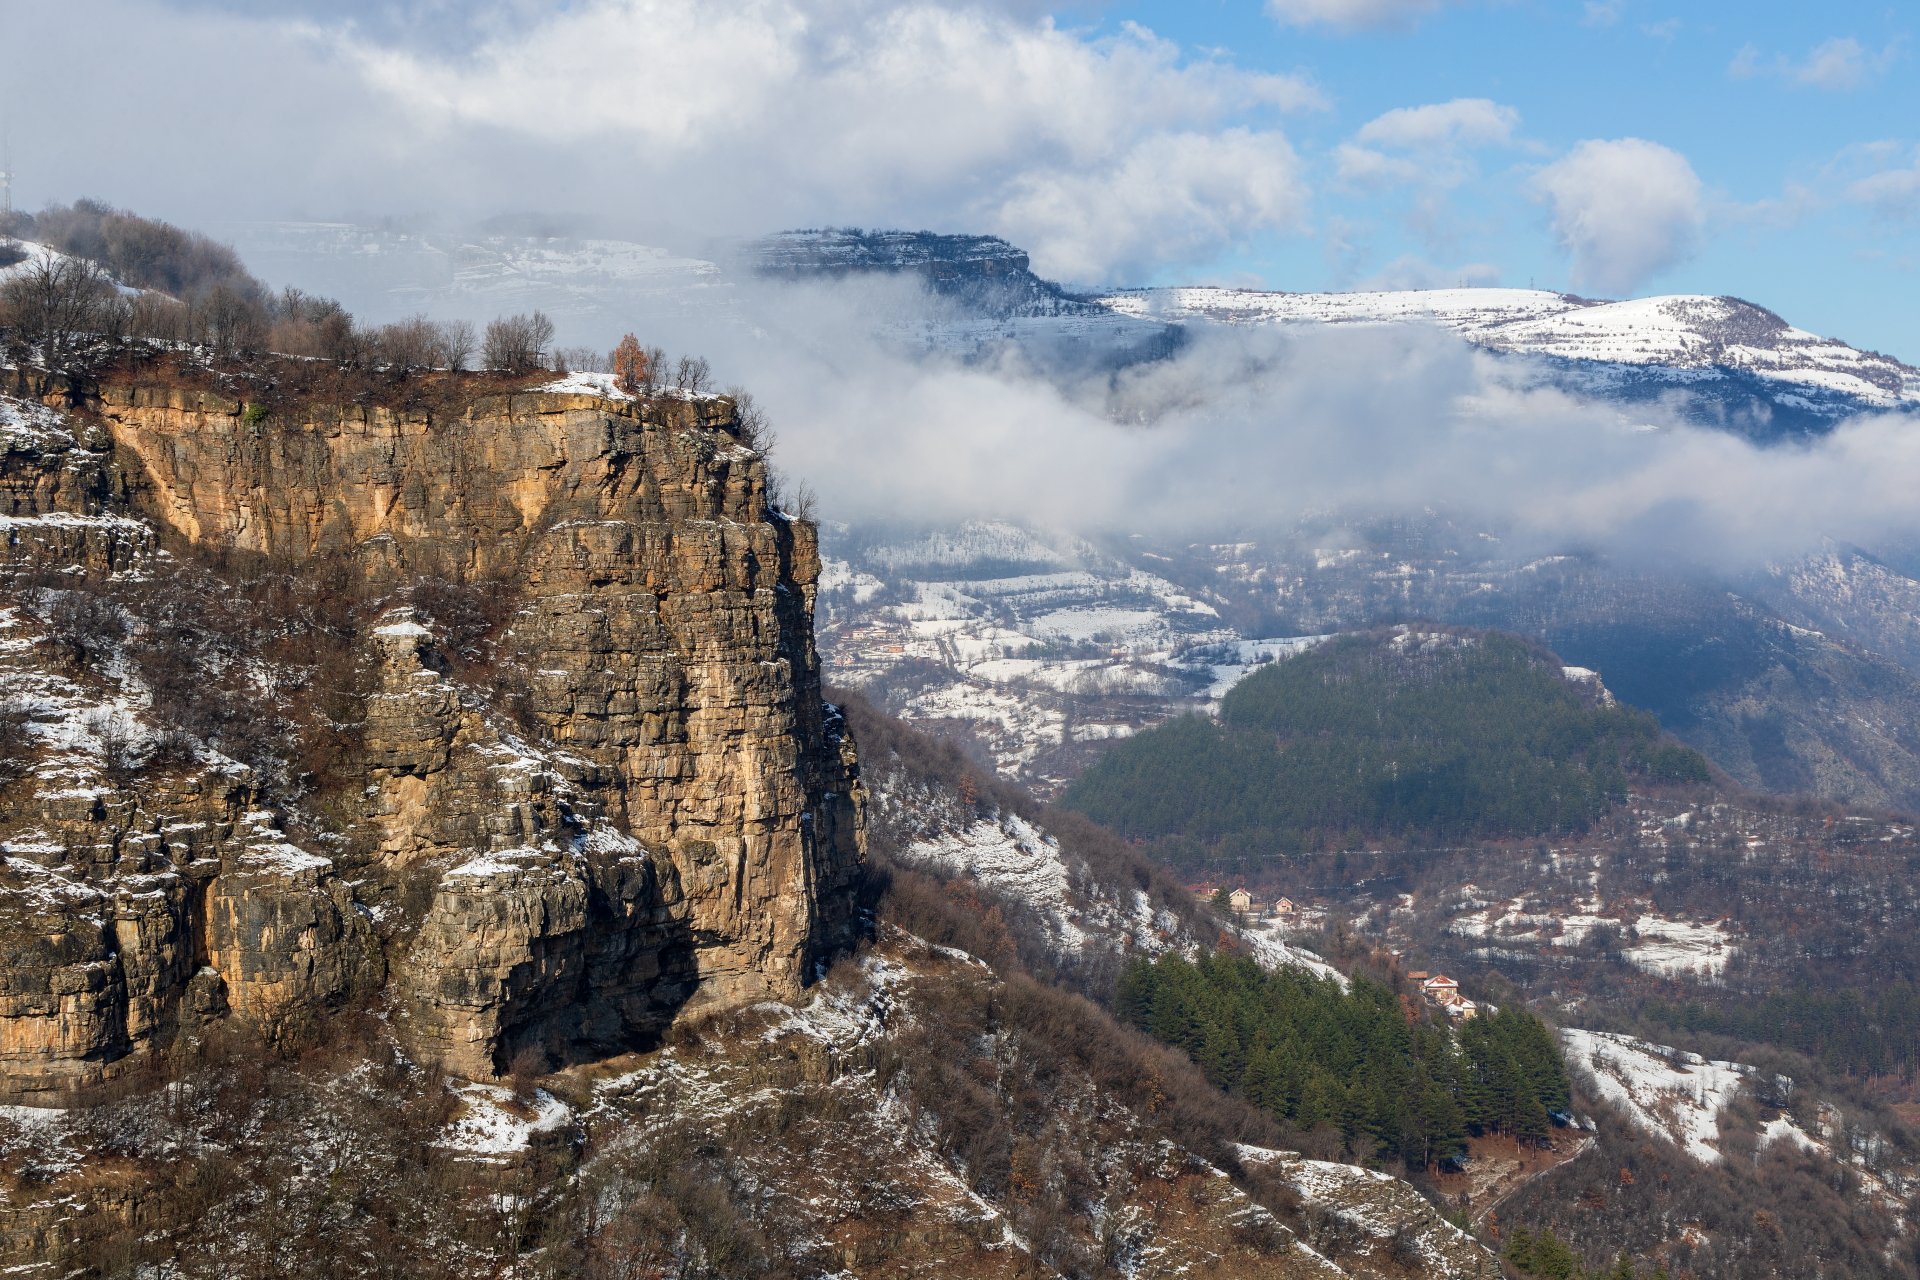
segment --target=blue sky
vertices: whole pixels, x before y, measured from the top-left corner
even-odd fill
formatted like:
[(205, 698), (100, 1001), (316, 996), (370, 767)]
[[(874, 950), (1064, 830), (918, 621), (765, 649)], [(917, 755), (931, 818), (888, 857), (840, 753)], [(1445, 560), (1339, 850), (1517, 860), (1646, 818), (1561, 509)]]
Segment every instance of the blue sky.
[[(1524, 2), (1449, 6), (1370, 29), (1288, 24), (1255, 4), (1199, 2), (1115, 5), (1099, 16), (1102, 25), (1139, 22), (1191, 49), (1217, 48), (1239, 65), (1304, 73), (1325, 92), (1328, 109), (1290, 117), (1287, 131), (1306, 160), (1316, 193), (1311, 235), (1262, 236), (1215, 264), (1282, 288), (1353, 287), (1405, 257), (1433, 265), (1438, 283), (1454, 268), (1484, 263), (1505, 284), (1577, 289), (1545, 208), (1529, 191), (1537, 170), (1584, 139), (1644, 138), (1686, 157), (1704, 185), (1708, 216), (1694, 251), (1647, 277), (1641, 291), (1733, 293), (1773, 307), (1798, 324), (1919, 361), (1920, 193), (1909, 192), (1904, 216), (1849, 199), (1847, 187), (1867, 174), (1912, 166), (1920, 129), (1919, 16), (1885, 4), (1675, 5), (1626, 0), (1614, 5)], [(1471, 177), (1439, 198), (1439, 216), (1416, 223), (1409, 192), (1343, 185), (1331, 156), (1340, 143), (1367, 122), (1397, 107), (1485, 97), (1518, 113), (1512, 144), (1477, 149)], [(1811, 60), (1824, 44), (1833, 60)]]
[(1030, 249), (1038, 270), (1076, 284), (1237, 282), (1291, 289), (1527, 283), (1603, 296), (1668, 292), (1732, 293), (1775, 308), (1796, 324), (1920, 362), (1920, 74), (1920, 17), (1885, 4), (1666, 5), (1652, 0), (1191, 0), (1187, 3), (996, 0), (74, 0), (17, 7), (8, 20), (21, 47), (62, 48), (85, 29), (90, 56), (31, 60), (0, 86), (0, 109), (11, 121), (23, 203), (93, 195), (183, 222), (381, 215), (447, 223), (527, 210), (573, 214), (615, 233), (700, 253), (727, 237), (824, 222), (995, 232)]

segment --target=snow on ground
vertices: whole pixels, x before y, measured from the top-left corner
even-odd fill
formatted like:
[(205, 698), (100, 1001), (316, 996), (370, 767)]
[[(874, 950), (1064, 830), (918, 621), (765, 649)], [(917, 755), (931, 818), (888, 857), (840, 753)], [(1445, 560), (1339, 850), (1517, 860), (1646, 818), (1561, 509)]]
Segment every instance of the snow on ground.
[(1202, 696), (1216, 703), (1235, 685), (1259, 668), (1285, 658), (1294, 656), (1330, 639), (1332, 635), (1315, 635), (1236, 640), (1190, 647), (1178, 653), (1174, 661), (1192, 670), (1203, 671), (1211, 678)]
[(1734, 951), (1725, 922), (1699, 923), (1667, 919), (1651, 913), (1642, 913), (1633, 924), (1637, 939), (1623, 950), (1630, 963), (1648, 972), (1671, 976), (1697, 975), (1712, 978), (1721, 978)]
[[(65, 417), (57, 411), (35, 402), (0, 394), (0, 441), (12, 448), (44, 448), (70, 445), (74, 442), (68, 431)], [(5, 270), (0, 268), (0, 277), (4, 276)]]
[[(70, 1112), (66, 1108), (13, 1104), (0, 1105), (0, 1130), (10, 1130), (28, 1142), (8, 1142), (8, 1146), (27, 1146), (34, 1154), (32, 1173), (41, 1176), (50, 1176), (79, 1168), (83, 1158), (81, 1151), (71, 1142)], [(4, 1202), (5, 1196), (0, 1193), (0, 1202)]]
[(1788, 1115), (1782, 1115), (1764, 1123), (1761, 1129), (1760, 1144), (1764, 1148), (1778, 1142), (1785, 1142), (1809, 1151), (1824, 1152), (1825, 1148), (1796, 1125)]
[(1346, 975), (1309, 950), (1290, 944), (1285, 938), (1285, 927), (1277, 921), (1256, 921), (1240, 927), (1239, 934), (1251, 949), (1256, 960), (1268, 969), (1289, 965), (1304, 968), (1323, 978), (1332, 978), (1344, 991), (1350, 984)]
[(1598, 1094), (1621, 1109), (1637, 1127), (1666, 1139), (1702, 1163), (1718, 1163), (1718, 1117), (1736, 1097), (1744, 1080), (1755, 1073), (1753, 1068), (1656, 1045), (1617, 1033), (1562, 1029), (1563, 1052), (1570, 1066), (1590, 1077)]
[(1235, 1152), (1244, 1164), (1263, 1166), (1275, 1172), (1294, 1188), (1306, 1206), (1326, 1212), (1377, 1242), (1403, 1241), (1421, 1258), (1422, 1275), (1439, 1277), (1465, 1274), (1484, 1275), (1482, 1247), (1472, 1237), (1444, 1217), (1403, 1182), (1386, 1173), (1351, 1165), (1303, 1158), (1295, 1153), (1234, 1143)]
[(908, 721), (952, 719), (972, 722), (985, 739), (999, 769), (1012, 773), (1033, 760), (1041, 745), (1061, 742), (1065, 724), (1064, 715), (1018, 694), (968, 683), (957, 683), (931, 689), (908, 700), (898, 713)]
[(863, 605), (870, 603), (886, 586), (880, 578), (855, 568), (845, 560), (826, 556), (822, 561), (821, 571), (818, 580), (818, 590), (822, 593), (841, 591), (850, 592), (856, 604)]
[(469, 1083), (452, 1088), (461, 1100), (461, 1110), (440, 1137), (437, 1145), (483, 1159), (501, 1159), (527, 1149), (534, 1134), (556, 1130), (572, 1116), (571, 1108), (544, 1090), (536, 1090), (530, 1107), (515, 1105), (511, 1089), (482, 1083)]
[(1468, 909), (1450, 921), (1446, 930), (1454, 936), (1480, 939), (1507, 949), (1518, 947), (1577, 947), (1598, 928), (1614, 929), (1620, 937), (1620, 955), (1637, 968), (1660, 976), (1720, 979), (1738, 949), (1727, 921), (1699, 922), (1665, 917), (1632, 903), (1607, 904), (1596, 898), (1563, 906), (1535, 903), (1523, 895), (1494, 904), (1473, 897), (1463, 888), (1455, 906)]
[(1595, 368), (1669, 366), (1675, 382), (1711, 379), (1716, 368), (1739, 369), (1766, 379), (1884, 407), (1920, 401), (1920, 373), (1892, 359), (1791, 327), (1770, 312), (1734, 298), (1682, 294), (1603, 303), (1541, 291), (1498, 288), (1303, 294), (1212, 288), (1164, 288), (1118, 293), (1101, 300), (1125, 315), (1174, 321), (1203, 320), (1229, 324), (1430, 324), (1493, 350), (1581, 363)]
[(1070, 953), (1078, 951), (1087, 939), (1068, 908), (1069, 875), (1057, 841), (1016, 815), (1004, 812), (995, 819), (980, 819), (964, 830), (915, 841), (902, 855), (910, 863), (927, 864), (945, 873), (971, 876), (996, 895), (1025, 904), (1050, 923), (1058, 949)]

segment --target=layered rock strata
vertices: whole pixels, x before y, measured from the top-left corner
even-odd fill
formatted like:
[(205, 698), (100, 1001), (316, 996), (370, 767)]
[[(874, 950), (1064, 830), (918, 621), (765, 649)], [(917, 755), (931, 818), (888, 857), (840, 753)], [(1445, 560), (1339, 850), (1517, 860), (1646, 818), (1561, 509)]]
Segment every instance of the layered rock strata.
[(741, 443), (730, 400), (538, 392), (484, 397), (455, 415), (356, 407), (262, 410), (206, 392), (122, 384), (68, 415), (12, 402), (0, 480), (13, 582), (45, 582), (50, 566), (99, 576), (138, 571), (143, 556), (216, 553), (298, 573), (325, 564), (373, 599), (424, 576), (462, 583), (501, 606), (486, 679), (451, 675), (438, 620), (402, 604), (360, 628), (354, 711), (324, 804), (311, 813), (268, 812), (247, 769), (208, 750), (160, 752), (139, 682), (111, 661), (95, 670), (61, 669), (19, 584), (0, 619), (0, 696), (23, 709), (26, 767), (0, 783), (0, 938), (0, 1081), (16, 1091), (86, 1083), (185, 1024), (224, 1016), (272, 1027), (346, 999), (368, 998), (426, 1053), (469, 1075), (499, 1072), (528, 1051), (551, 1062), (645, 1040), (688, 1005), (792, 997), (850, 932), (863, 835), (853, 747), (820, 697), (811, 621), (818, 557), (812, 526), (769, 511), (763, 461)]

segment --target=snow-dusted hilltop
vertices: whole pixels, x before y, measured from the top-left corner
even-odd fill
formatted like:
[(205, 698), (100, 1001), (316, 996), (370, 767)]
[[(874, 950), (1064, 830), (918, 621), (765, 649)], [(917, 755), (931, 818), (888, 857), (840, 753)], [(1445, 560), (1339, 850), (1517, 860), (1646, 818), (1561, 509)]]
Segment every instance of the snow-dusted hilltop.
[(1681, 295), (1618, 301), (1598, 301), (1539, 290), (1472, 288), (1390, 292), (1288, 293), (1219, 288), (1183, 287), (1116, 292), (1099, 300), (1122, 314), (1177, 323), (1200, 321), (1230, 324), (1432, 324), (1492, 350), (1568, 362), (1571, 372), (1589, 374), (1597, 390), (1623, 390), (1617, 383), (1654, 372), (1673, 384), (1758, 379), (1787, 404), (1829, 417), (1863, 409), (1920, 406), (1920, 369), (1792, 326), (1773, 312), (1736, 298)]

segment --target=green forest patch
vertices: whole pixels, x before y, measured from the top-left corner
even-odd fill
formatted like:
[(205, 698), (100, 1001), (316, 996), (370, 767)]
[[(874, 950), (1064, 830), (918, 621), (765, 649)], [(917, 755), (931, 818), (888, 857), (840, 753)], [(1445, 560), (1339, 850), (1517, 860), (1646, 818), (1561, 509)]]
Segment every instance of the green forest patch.
[(1593, 685), (1568, 681), (1557, 658), (1529, 641), (1497, 633), (1396, 631), (1337, 639), (1248, 676), (1223, 699), (1219, 720), (1186, 716), (1117, 744), (1067, 791), (1066, 804), (1129, 835), (1155, 840), (1172, 860), (1241, 859), (1386, 842), (1442, 842), (1580, 832), (1625, 796), (1630, 783), (1705, 783), (1709, 769), (1700, 754), (1666, 739), (1651, 714), (1603, 699)]

